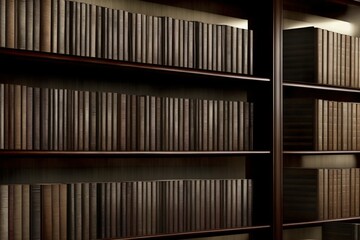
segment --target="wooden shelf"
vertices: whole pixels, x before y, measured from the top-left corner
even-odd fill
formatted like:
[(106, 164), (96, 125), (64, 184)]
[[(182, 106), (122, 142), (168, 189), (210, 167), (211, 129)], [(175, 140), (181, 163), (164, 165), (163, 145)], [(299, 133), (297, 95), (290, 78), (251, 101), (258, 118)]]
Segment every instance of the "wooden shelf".
[(323, 85), (312, 83), (308, 83), (292, 82), (288, 81), (283, 83), (284, 93), (284, 98), (301, 97), (323, 99), (333, 100), (337, 101), (341, 101), (360, 102), (360, 89), (344, 87), (335, 86), (327, 85)]
[(319, 220), (302, 222), (292, 223), (287, 223), (283, 224), (283, 227), (286, 228), (293, 228), (306, 227), (310, 227), (319, 226), (323, 224), (323, 223), (334, 222), (343, 221), (341, 222), (348, 221), (359, 221), (360, 219), (360, 217), (351, 217), (349, 218), (329, 219), (325, 220)]
[(360, 151), (283, 151), (284, 154), (291, 155), (336, 155), (353, 154), (359, 154), (360, 152)]
[(0, 61), (7, 62), (10, 60), (16, 60), (36, 62), (42, 62), (60, 64), (68, 64), (72, 66), (85, 66), (90, 68), (93, 67), (109, 67), (118, 69), (135, 71), (139, 70), (144, 71), (149, 71), (167, 74), (174, 74), (179, 76), (183, 75), (197, 77), (195, 76), (211, 78), (217, 78), (237, 81), (245, 81), (246, 83), (255, 82), (270, 82), (270, 79), (251, 76), (249, 75), (242, 75), (222, 72), (201, 70), (176, 67), (172, 67), (150, 64), (137, 63), (131, 62), (97, 58), (76, 56), (62, 54), (58, 54), (42, 52), (38, 52), (6, 48), (0, 48)]
[(270, 154), (270, 151), (185, 151), (122, 151), (31, 151), (15, 150), (11, 151), (7, 150), (0, 150), (0, 156), (5, 157), (128, 157), (156, 157), (164, 156), (162, 157), (171, 156), (233, 156), (256, 155), (265, 155)]
[(302, 83), (294, 82), (286, 81), (288, 82), (284, 82), (283, 85), (284, 87), (295, 88), (312, 89), (310, 90), (327, 91), (338, 92), (347, 93), (360, 93), (360, 89), (349, 88), (345, 87), (341, 87), (328, 85), (324, 85), (309, 83)]
[[(261, 226), (253, 226), (237, 228), (225, 229), (208, 230), (204, 231), (188, 232), (179, 233), (167, 234), (163, 234), (148, 236), (135, 237), (127, 238), (120, 238), (123, 239), (182, 239), (200, 237), (206, 237), (215, 236), (226, 235), (235, 234), (246, 233), (259, 230), (266, 230), (270, 229), (270, 225), (265, 225)], [(109, 239), (108, 237), (108, 240), (112, 240), (121, 239), (119, 238), (113, 238)]]

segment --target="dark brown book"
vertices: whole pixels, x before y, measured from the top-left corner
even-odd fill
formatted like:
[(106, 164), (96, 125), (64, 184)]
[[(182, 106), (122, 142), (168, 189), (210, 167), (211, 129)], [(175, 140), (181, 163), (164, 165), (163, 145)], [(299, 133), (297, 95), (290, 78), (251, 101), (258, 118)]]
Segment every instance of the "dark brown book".
[(9, 238), (12, 239), (22, 239), (23, 235), (23, 204), (22, 199), (23, 201), (22, 195), (23, 193), (21, 184), (14, 184), (13, 187), (13, 204), (12, 202), (13, 208), (13, 216), (12, 220), (10, 217), (10, 221), (13, 221), (13, 231), (12, 235), (10, 232)]
[(318, 28), (310, 27), (304, 28), (284, 30), (284, 78), (289, 80), (307, 82), (312, 82), (326, 84), (325, 79), (327, 79), (327, 57), (327, 31)]
[(138, 132), (137, 126), (138, 116), (136, 108), (137, 106), (137, 100), (138, 100), (136, 95), (130, 95), (130, 99), (129, 104), (130, 102), (129, 112), (130, 119), (129, 124), (130, 141), (129, 139), (130, 149), (128, 150), (137, 150), (137, 130)]
[(75, 184), (67, 184), (67, 209), (68, 223), (67, 227), (68, 233), (68, 238), (73, 239), (75, 239), (75, 227), (76, 229), (75, 222)]
[(230, 118), (230, 109), (229, 102), (231, 101), (224, 101), (224, 121), (223, 126), (224, 126), (223, 130), (224, 132), (223, 136), (224, 142), (224, 149), (222, 150), (228, 151), (229, 149), (230, 135), (229, 137)]
[(113, 101), (112, 108), (112, 124), (111, 128), (112, 128), (112, 145), (111, 149), (114, 151), (119, 149), (117, 147), (118, 145), (118, 106), (119, 102), (118, 99), (119, 94), (115, 93), (112, 93), (112, 103)]
[(172, 19), (173, 30), (172, 35), (172, 49), (171, 47), (173, 61), (172, 65), (177, 67), (180, 66), (180, 56), (181, 52), (180, 47), (180, 42), (182, 42), (182, 39), (180, 39), (180, 21), (182, 20), (176, 19)]
[(121, 236), (128, 236), (128, 232), (127, 229), (129, 224), (128, 219), (129, 221), (128, 215), (129, 217), (129, 211), (127, 203), (128, 195), (128, 183), (126, 182), (121, 182), (121, 207), (122, 211), (121, 216), (121, 222), (120, 226), (121, 232)]
[(149, 99), (150, 103), (149, 104), (149, 127), (148, 125), (149, 131), (149, 150), (154, 151), (158, 150), (157, 149), (156, 139), (157, 135), (157, 127), (156, 129), (157, 123), (156, 112), (157, 106), (156, 101), (157, 97), (153, 96), (150, 96)]
[[(324, 122), (324, 118), (318, 123), (318, 114), (323, 114), (319, 116), (324, 116), (324, 104), (321, 105), (322, 110), (316, 110), (316, 105), (318, 100), (307, 99), (299, 98), (290, 98), (284, 100), (284, 148), (288, 150), (314, 150), (314, 145), (317, 141), (317, 147), (322, 146), (322, 149), (325, 149), (324, 142)], [(315, 121), (317, 124), (314, 124)]]
[(0, 5), (0, 39), (0, 47), (6, 47), (6, 0), (1, 0)]
[(110, 226), (110, 235), (108, 235), (112, 238), (115, 238), (116, 236), (116, 230), (117, 226), (116, 217), (117, 213), (116, 208), (116, 195), (117, 197), (116, 190), (116, 184), (115, 182), (111, 182), (110, 185), (110, 207), (109, 205), (110, 211), (110, 222), (108, 223)]
[(119, 133), (120, 131), (119, 140), (119, 150), (123, 151), (126, 150), (129, 143), (127, 141), (127, 130), (128, 132), (127, 126), (128, 128), (127, 121), (127, 99), (128, 99), (126, 95), (124, 94), (119, 94), (119, 103), (118, 105), (120, 108), (118, 112), (119, 116)]
[[(33, 0), (33, 40), (33, 49), (28, 49), (38, 51), (40, 50), (40, 0)], [(32, 29), (29, 26), (28, 30)], [(30, 22), (28, 22), (26, 23), (30, 24)], [(28, 43), (30, 43), (29, 41)]]
[(69, 130), (71, 127), (71, 121), (70, 102), (71, 104), (70, 97), (70, 90), (64, 89), (64, 124), (63, 129), (64, 127), (63, 134), (63, 149), (69, 150), (71, 147), (69, 143)]
[[(324, 219), (324, 169), (298, 168), (286, 168), (284, 172), (284, 217), (286, 221), (297, 221), (320, 220)], [(334, 191), (332, 181), (335, 177), (330, 170), (334, 170), (329, 168), (329, 205), (328, 203), (329, 210), (332, 210), (335, 202), (332, 194)], [(332, 211), (329, 211), (329, 218), (333, 217)]]
[(65, 53), (65, 17), (66, 13), (65, 4), (65, 0), (58, 0), (58, 25), (57, 23), (58, 29), (58, 35), (57, 33), (58, 38), (57, 42), (58, 48), (57, 46), (58, 53), (63, 54)]
[(91, 151), (97, 150), (97, 140), (96, 142), (97, 136), (97, 110), (98, 112), (97, 105), (97, 100), (98, 100), (96, 92), (92, 92), (94, 91), (90, 92), (89, 101), (89, 112), (90, 110), (89, 117), (89, 150), (93, 150)]
[(60, 240), (66, 240), (67, 238), (67, 229), (68, 231), (67, 224), (68, 223), (67, 221), (68, 217), (67, 212), (68, 207), (67, 200), (67, 184), (59, 184), (59, 199), (60, 203), (59, 204), (60, 210), (59, 215), (60, 213)]
[(30, 186), (30, 227), (31, 239), (40, 240), (41, 238), (41, 186), (37, 184), (35, 184)]
[(41, 235), (41, 239), (52, 239), (53, 237), (53, 223), (52, 218), (53, 220), (52, 203), (52, 186), (47, 184), (41, 186)]
[(144, 96), (138, 96), (137, 99), (137, 114), (138, 118), (137, 125), (137, 147), (139, 151), (145, 151), (145, 132), (146, 126), (145, 128), (146, 109), (145, 111), (146, 97)]
[(116, 222), (116, 235), (117, 237), (121, 237), (122, 236), (122, 232), (121, 225), (123, 211), (122, 208), (122, 201), (121, 203), (122, 197), (122, 186), (121, 182), (117, 182), (116, 185), (116, 194), (115, 199), (116, 197), (115, 210), (116, 214), (115, 218)]
[(72, 3), (73, 2), (65, 1), (65, 33), (64, 40), (65, 54), (70, 54), (71, 42), (71, 37), (70, 35), (72, 34), (71, 30), (72, 16), (72, 11), (71, 13), (72, 5), (71, 7)]
[(59, 150), (59, 106), (59, 89), (53, 89), (52, 93), (53, 95), (53, 102), (51, 106), (52, 110), (52, 115), (51, 113), (53, 120), (52, 119), (53, 125), (50, 131), (51, 135), (52, 134), (51, 138), (53, 142), (51, 150)]
[(14, 106), (13, 104), (15, 110), (14, 121), (14, 138), (15, 142), (14, 145), (14, 149), (21, 149), (22, 145), (22, 113), (23, 115), (22, 108), (22, 86), (20, 85), (15, 85), (14, 88), (15, 88), (14, 91), (15, 95), (14, 96)]
[(113, 57), (113, 9), (108, 8), (107, 25), (108, 29), (107, 31), (108, 37), (107, 41), (108, 45), (108, 49), (107, 47), (108, 54), (107, 58), (112, 59)]
[(21, 49), (26, 49), (26, 30), (27, 32), (26, 25), (26, 1), (24, 0), (19, 0), (21, 1), (16, 1), (15, 8), (16, 8), (15, 12), (15, 16), (16, 20), (15, 21), (16, 24), (15, 29), (16, 29), (15, 36), (16, 41), (15, 46), (16, 48)]
[(81, 196), (81, 214), (82, 224), (81, 222), (82, 230), (82, 238), (85, 239), (90, 239), (90, 230), (91, 232), (90, 225), (90, 221), (91, 217), (90, 212), (90, 183), (82, 183)]
[(16, 37), (15, 32), (16, 20), (15, 7), (15, 1), (7, 1), (6, 6), (6, 35), (5, 33), (6, 39), (6, 47), (10, 48), (14, 48), (15, 46)]
[(163, 115), (162, 117), (163, 112), (162, 111), (163, 109), (162, 104), (163, 102), (161, 97), (156, 97), (156, 105), (155, 109), (156, 113), (155, 112), (156, 123), (156, 127), (155, 125), (156, 131), (156, 150), (158, 151), (163, 150), (162, 135), (163, 134), (162, 129), (163, 124), (164, 124), (162, 120), (163, 120)]
[(75, 110), (75, 113), (78, 115), (73, 117), (77, 118), (75, 120), (77, 128), (77, 136), (74, 138), (78, 140), (74, 143), (78, 146), (74, 149), (83, 151), (84, 149), (84, 134), (85, 136), (84, 127), (85, 118), (84, 99), (84, 91), (76, 91), (79, 93), (76, 95), (78, 100), (76, 104), (78, 105), (78, 110)]
[(48, 219), (48, 221), (52, 221), (52, 239), (60, 239), (60, 191), (59, 184), (52, 184), (51, 187), (51, 211), (52, 211), (51, 215), (51, 219)]
[(9, 84), (9, 100), (8, 104), (9, 114), (8, 129), (8, 133), (9, 149), (15, 149), (15, 140), (16, 142), (15, 135), (15, 120), (16, 110), (14, 106), (15, 106), (15, 85), (11, 84)]
[(206, 151), (210, 150), (209, 149), (209, 112), (208, 100), (207, 99), (203, 99), (205, 100), (202, 100), (202, 143), (201, 150)]
[(113, 137), (112, 139), (113, 127), (112, 129), (113, 123), (113, 116), (112, 118), (113, 112), (113, 100), (112, 93), (108, 92), (106, 95), (106, 149), (107, 151), (111, 151), (112, 149), (112, 143)]
[(73, 54), (79, 56), (81, 55), (81, 43), (82, 45), (81, 39), (82, 35), (81, 26), (81, 20), (82, 22), (81, 15), (81, 4), (83, 3), (78, 2), (74, 2), (74, 24), (73, 22), (74, 40), (75, 40), (74, 45)]
[(90, 57), (96, 57), (96, 41), (97, 41), (96, 37), (97, 31), (96, 27), (97, 21), (97, 17), (96, 8), (98, 8), (94, 5), (92, 4), (88, 7), (90, 7), (90, 28), (89, 38), (90, 44)]
[(107, 144), (106, 146), (107, 139), (106, 136), (107, 131), (106, 127), (107, 121), (107, 111), (106, 113), (107, 107), (107, 93), (105, 92), (100, 92), (99, 94), (101, 99), (99, 99), (100, 105), (100, 109), (99, 113), (100, 115), (99, 120), (100, 120), (99, 124), (100, 132), (99, 136), (100, 140), (100, 145), (99, 143), (100, 149), (98, 150), (106, 151)]
[(356, 132), (356, 149), (360, 149), (360, 119), (359, 121), (360, 117), (360, 104), (356, 103), (356, 128), (355, 126)]
[(119, 58), (119, 35), (120, 37), (119, 30), (119, 10), (115, 9), (113, 9), (113, 29), (112, 27), (113, 35), (113, 59), (118, 60)]
[(90, 205), (89, 203), (90, 211), (89, 219), (90, 223), (90, 228), (89, 235), (90, 239), (94, 239), (97, 238), (97, 206), (98, 206), (97, 202), (98, 197), (97, 190), (97, 184), (95, 183), (90, 183), (90, 197), (89, 195), (90, 201)]
[(26, 107), (26, 103), (27, 87), (22, 85), (21, 87), (20, 85), (21, 90), (20, 91), (20, 102), (21, 106), (20, 111), (20, 149), (26, 149), (26, 111), (27, 113)]
[(71, 136), (72, 136), (73, 149), (77, 151), (79, 150), (79, 125), (80, 119), (79, 110), (80, 110), (79, 106), (79, 102), (80, 98), (79, 97), (79, 91), (77, 90), (73, 90), (75, 91), (72, 91), (72, 100), (73, 105), (71, 105), (72, 109), (72, 115), (73, 119), (70, 120), (73, 122), (72, 130), (73, 130), (70, 135)]
[(331, 223), (326, 223), (323, 225), (322, 232), (323, 239), (329, 239), (338, 240), (347, 239), (351, 240), (358, 239), (359, 231), (359, 224), (357, 223), (337, 222), (329, 222)]
[(178, 150), (180, 151), (184, 151), (184, 98), (179, 98), (179, 108), (178, 117), (179, 121), (178, 128)]
[(51, 23), (52, 25), (51, 16), (52, 11), (51, 6), (51, 4), (52, 0), (43, 0), (45, 1), (40, 1), (40, 50), (45, 52), (49, 52), (52, 50), (51, 47), (52, 42), (51, 41)]
[(59, 0), (51, 0), (50, 5), (50, 10), (49, 15), (50, 15), (49, 19), (51, 20), (50, 24), (52, 24), (50, 26), (51, 52), (56, 53), (58, 52), (58, 29), (59, 21), (58, 23), (59, 17)]
[(83, 231), (83, 224), (82, 219), (83, 217), (82, 212), (83, 214), (82, 204), (82, 200), (83, 196), (82, 191), (82, 183), (75, 183), (74, 186), (74, 231), (75, 239), (82, 239)]
[(30, 185), (26, 184), (22, 184), (22, 197), (21, 201), (22, 207), (21, 211), (22, 211), (21, 215), (22, 219), (21, 220), (22, 228), (21, 230), (22, 234), (22, 239), (26, 239), (29, 240), (30, 238)]
[(86, 32), (86, 20), (87, 22), (86, 5), (88, 4), (83, 3), (79, 3), (79, 9), (78, 7), (79, 12), (77, 14), (79, 15), (78, 19), (79, 21), (78, 25), (79, 27), (80, 39), (78, 40), (79, 46), (79, 55), (82, 56), (86, 56), (86, 43), (87, 39)]
[(175, 151), (179, 151), (179, 135), (180, 137), (179, 130), (179, 122), (180, 124), (179, 115), (179, 98), (175, 98), (177, 97), (173, 98), (173, 128), (172, 126), (173, 132), (173, 145), (172, 150)]
[[(40, 91), (40, 123), (39, 127), (40, 133), (40, 146), (41, 150), (49, 150), (49, 89), (47, 88), (41, 88)], [(34, 100), (37, 101), (37, 99)]]
[(64, 103), (65, 103), (64, 98), (64, 89), (59, 89), (58, 92), (58, 150), (62, 151), (63, 149), (64, 151), (64, 122), (66, 121), (64, 117), (65, 116), (64, 111), (65, 110)]
[(160, 150), (168, 151), (169, 149), (169, 141), (170, 143), (169, 136), (169, 132), (170, 134), (169, 127), (169, 118), (170, 120), (169, 111), (169, 97), (162, 97), (161, 100), (161, 121), (162, 123), (160, 132), (161, 134), (162, 145), (161, 146), (162, 149)]
[(102, 22), (103, 20), (102, 13), (103, 15), (102, 8), (103, 7), (97, 6), (96, 7), (96, 17), (97, 15), (96, 22), (96, 57), (100, 57), (99, 58), (103, 57), (103, 44), (102, 37), (104, 33), (103, 32), (103, 26)]
[(225, 144), (224, 146), (225, 140), (224, 142), (225, 134), (225, 113), (224, 109), (225, 101), (221, 100), (219, 100), (218, 103), (218, 151), (224, 151), (225, 149)]

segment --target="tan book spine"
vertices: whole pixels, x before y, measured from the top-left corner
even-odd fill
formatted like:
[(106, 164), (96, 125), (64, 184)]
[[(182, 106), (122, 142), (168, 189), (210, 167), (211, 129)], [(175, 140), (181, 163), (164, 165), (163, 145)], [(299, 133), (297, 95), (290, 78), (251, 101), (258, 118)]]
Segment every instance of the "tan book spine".
[(9, 239), (9, 186), (7, 185), (0, 185), (0, 239), (7, 240)]

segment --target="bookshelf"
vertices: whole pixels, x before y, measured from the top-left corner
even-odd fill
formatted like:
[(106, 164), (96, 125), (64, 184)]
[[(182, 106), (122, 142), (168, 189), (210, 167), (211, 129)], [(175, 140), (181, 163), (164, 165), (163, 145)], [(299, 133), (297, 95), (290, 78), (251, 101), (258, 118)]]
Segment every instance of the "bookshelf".
[[(357, 66), (359, 61), (358, 50), (359, 24), (358, 25), (359, 4), (355, 1), (284, 1), (284, 81), (283, 85), (284, 95), (284, 148), (283, 152), (284, 180), (284, 208), (283, 239), (312, 239), (323, 240), (337, 238), (343, 233), (340, 228), (360, 222), (355, 208), (358, 206), (357, 187), (355, 174), (346, 175), (348, 171), (357, 171), (359, 151), (355, 143), (357, 132), (357, 124), (358, 119), (356, 106), (359, 100), (357, 81), (358, 77)], [(316, 169), (318, 176), (322, 176), (313, 186), (318, 189), (317, 200), (309, 196), (313, 193), (306, 181), (313, 181), (315, 177), (306, 177), (298, 182), (296, 175), (288, 174), (295, 168), (305, 173), (306, 169)], [(305, 207), (309, 209), (313, 208), (319, 215), (310, 219), (292, 219), (291, 213)], [(303, 131), (294, 134), (300, 122), (296, 123), (294, 112), (300, 116), (304, 123), (309, 116), (309, 128), (303, 124)], [(290, 194), (295, 189), (309, 190), (308, 194)], [(308, 103), (304, 105), (295, 99), (303, 100)], [(298, 204), (296, 198), (302, 199), (303, 204)], [(300, 137), (292, 142), (295, 135)], [(335, 231), (329, 230), (329, 226), (333, 227)], [(310, 31), (315, 35), (306, 35)], [(355, 239), (348, 234), (348, 239)], [(311, 216), (304, 214), (304, 218)], [(298, 110), (291, 111), (292, 107)], [(295, 36), (299, 33), (297, 41)], [(311, 58), (309, 52), (314, 54)]]
[(280, 0), (268, 1), (262, 9), (250, 2), (238, 3), (231, 1), (151, 1), (43, 0), (16, 1), (5, 0), (0, 2), (0, 160), (0, 226), (0, 239), (13, 239), (21, 235), (35, 239), (96, 239), (180, 239), (212, 237), (216, 239), (282, 239), (282, 104), (281, 42), (282, 4)]

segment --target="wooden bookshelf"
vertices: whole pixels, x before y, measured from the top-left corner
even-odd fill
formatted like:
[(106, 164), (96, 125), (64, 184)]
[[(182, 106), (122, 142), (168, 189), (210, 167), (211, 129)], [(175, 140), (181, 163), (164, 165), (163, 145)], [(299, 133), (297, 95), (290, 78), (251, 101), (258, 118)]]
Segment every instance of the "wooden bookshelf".
[[(352, 148), (345, 148), (341, 151), (340, 143), (348, 143), (347, 132), (355, 139), (357, 127), (355, 123), (359, 121), (356, 110), (346, 110), (347, 105), (358, 105), (360, 93), (358, 85), (359, 77), (356, 66), (359, 62), (359, 56), (357, 51), (359, 34), (356, 16), (360, 10), (357, 1), (300, 1), (284, 0), (285, 19), (284, 17), (284, 81), (283, 85), (284, 93), (283, 103), (291, 103), (298, 99), (320, 101), (319, 105), (311, 110), (317, 115), (311, 125), (314, 132), (306, 136), (312, 143), (313, 148), (300, 147), (292, 149), (284, 149), (283, 154), (284, 169), (298, 169), (304, 173), (306, 169), (316, 169), (320, 175), (324, 173), (323, 179), (319, 179), (317, 186), (320, 194), (315, 194), (320, 200), (314, 210), (321, 214), (316, 217), (309, 217), (311, 213), (302, 215), (307, 220), (301, 219), (285, 220), (283, 224), (284, 240), (299, 239), (309, 239), (326, 240), (333, 232), (324, 234), (323, 228), (327, 223), (331, 223), (346, 222), (359, 223), (359, 215), (355, 210), (358, 201), (355, 192), (351, 190), (351, 198), (346, 191), (347, 173), (352, 172), (353, 178), (359, 165), (358, 150), (354, 143)], [(295, 207), (289, 206), (295, 202), (291, 198), (291, 193), (296, 189), (301, 189), (301, 183), (307, 184), (294, 175), (287, 174), (284, 183), (284, 198), (288, 199), (288, 203), (284, 202), (284, 215), (291, 218), (291, 213), (300, 209), (307, 211), (305, 205)], [(292, 123), (296, 125), (295, 114), (288, 107), (284, 117), (288, 135), (292, 135)], [(293, 196), (303, 197), (311, 201), (303, 187), (304, 194), (298, 194), (294, 192)], [(298, 136), (305, 136), (306, 127), (304, 124), (303, 131), (298, 131)], [(306, 108), (298, 107), (300, 119)], [(354, 178), (348, 181), (351, 186), (356, 189)], [(346, 24), (354, 26), (354, 32), (345, 27)], [(286, 147), (291, 140), (285, 136), (284, 140)], [(313, 56), (308, 55), (305, 51), (313, 52)], [(325, 107), (321, 107), (321, 101), (325, 102)], [(335, 24), (345, 24), (337, 28)], [(336, 205), (341, 200), (342, 206)], [(345, 61), (348, 63), (345, 71)], [(298, 38), (294, 37), (301, 32)], [(351, 209), (348, 215), (347, 208)], [(338, 182), (337, 177), (342, 178)], [(329, 20), (329, 24), (324, 23)], [(346, 117), (351, 116), (351, 120)]]
[[(253, 240), (271, 239), (282, 240), (283, 220), (282, 186), (283, 162), (283, 129), (282, 110), (284, 86), (282, 82), (282, 44), (283, 0), (266, 1), (260, 9), (257, 3), (210, 0), (193, 2), (189, 1), (130, 0), (120, 9), (117, 1), (76, 1), (54, 0), (34, 1), (6, 0), (0, 2), (0, 11), (7, 14), (0, 16), (0, 134), (1, 181), (0, 205), (8, 209), (8, 215), (0, 213), (0, 223), (10, 221), (9, 229), (0, 227), (0, 238), (6, 235), (12, 240), (14, 233), (35, 234), (34, 238), (63, 234), (67, 237), (79, 229), (85, 240), (96, 229), (96, 239), (112, 239), (122, 231), (131, 231), (120, 239), (179, 239), (233, 236)], [(24, 187), (23, 205), (33, 204), (35, 195), (45, 203), (51, 203), (69, 215), (65, 220), (54, 213), (54, 221), (39, 221), (26, 227), (27, 221), (12, 220), (14, 205), (6, 206), (5, 198), (13, 199), (21, 192)], [(145, 198), (155, 194), (158, 206), (151, 210), (166, 214), (156, 218), (157, 232), (141, 236), (141, 230), (135, 229), (136, 224), (145, 224), (140, 215), (151, 215), (144, 204), (156, 204)], [(115, 216), (122, 219), (131, 218), (132, 228), (116, 229), (111, 209), (121, 201), (113, 195), (126, 193), (108, 189), (111, 184), (127, 184), (127, 198), (116, 208), (127, 212)], [(133, 150), (144, 144), (151, 145), (150, 133), (158, 124), (164, 126), (156, 134), (156, 140), (166, 150)], [(163, 63), (148, 63), (150, 45), (142, 39), (159, 42), (159, 57)], [(222, 203), (215, 214), (223, 213), (216, 227), (205, 229), (204, 225), (209, 225), (215, 210), (209, 206), (219, 199)], [(129, 14), (129, 25), (123, 24), (124, 36), (120, 35), (120, 14)], [(246, 20), (248, 29), (233, 26), (230, 20)], [(130, 54), (128, 59), (115, 59), (121, 47), (130, 47), (122, 52)], [(48, 205), (35, 213), (45, 218), (51, 216)], [(151, 181), (163, 182), (146, 191), (138, 189)], [(75, 150), (91, 143), (101, 150)], [(186, 134), (193, 145), (185, 150), (175, 150), (188, 143), (184, 139)], [(158, 40), (150, 29), (156, 26), (163, 31)], [(183, 20), (171, 17), (177, 11), (186, 12)], [(184, 207), (188, 204), (187, 220), (179, 218), (185, 216), (178, 206)], [(197, 102), (185, 111), (185, 99)], [(144, 102), (151, 97), (158, 98), (160, 103)], [(181, 184), (189, 180), (187, 196)], [(60, 221), (68, 221), (69, 231), (65, 231)], [(180, 225), (186, 223), (189, 230), (177, 231)], [(126, 103), (119, 100), (120, 93), (129, 98)], [(160, 25), (144, 25), (152, 21), (160, 21)], [(120, 150), (120, 139), (128, 145)], [(187, 61), (193, 61), (193, 67), (183, 59), (192, 54)], [(86, 102), (91, 99), (85, 94), (94, 94), (93, 102)], [(38, 98), (33, 101), (34, 88)], [(24, 223), (23, 230), (16, 227)], [(197, 14), (204, 17), (199, 22)], [(214, 42), (222, 42), (217, 48)], [(63, 192), (59, 194), (60, 182)], [(161, 16), (168, 11), (170, 16)], [(98, 211), (91, 211), (90, 205)], [(214, 23), (214, 19), (224, 19)], [(187, 199), (177, 199), (180, 195)]]

